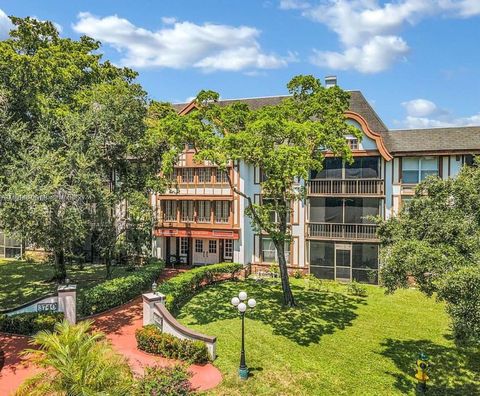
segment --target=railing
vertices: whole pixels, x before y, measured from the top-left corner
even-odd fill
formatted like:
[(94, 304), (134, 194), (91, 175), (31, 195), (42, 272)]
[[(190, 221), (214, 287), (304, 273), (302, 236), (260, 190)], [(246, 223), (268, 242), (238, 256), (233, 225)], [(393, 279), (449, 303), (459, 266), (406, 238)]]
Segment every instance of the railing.
[(378, 238), (376, 234), (378, 227), (376, 224), (355, 224), (333, 223), (309, 223), (307, 229), (307, 236), (312, 238), (327, 239), (338, 239), (361, 240), (377, 240)]
[(384, 195), (384, 180), (378, 179), (317, 179), (308, 181), (308, 194), (311, 195)]

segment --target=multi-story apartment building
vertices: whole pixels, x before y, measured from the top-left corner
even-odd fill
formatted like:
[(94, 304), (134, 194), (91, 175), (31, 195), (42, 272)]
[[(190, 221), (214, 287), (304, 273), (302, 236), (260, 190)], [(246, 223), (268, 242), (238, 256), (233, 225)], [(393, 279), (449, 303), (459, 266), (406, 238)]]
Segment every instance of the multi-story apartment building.
[[(346, 136), (354, 157), (354, 162), (350, 164), (327, 153), (323, 171), (311, 172), (309, 180), (301, 181), (307, 188), (307, 199), (293, 204), (290, 218), (292, 241), (287, 256), (290, 269), (313, 274), (322, 279), (353, 280), (377, 283), (379, 264), (379, 242), (373, 216), (386, 218), (394, 215), (412, 197), (416, 184), (431, 174), (444, 178), (454, 177), (463, 165), (471, 164), (475, 154), (480, 154), (480, 127), (464, 127), (390, 131), (359, 91), (351, 91), (350, 107), (346, 113), (347, 121), (362, 131), (363, 138), (358, 140), (352, 136)], [(252, 265), (256, 269), (271, 265), (277, 261), (275, 248), (268, 236), (254, 234), (249, 218), (244, 215), (246, 200), (232, 192), (222, 172), (207, 164), (197, 165), (193, 160), (193, 152), (187, 146), (176, 168), (177, 188), (154, 198), (158, 216), (153, 247), (155, 256), (195, 266), (229, 260)], [(261, 171), (243, 163), (231, 165), (229, 171), (235, 186), (254, 198), (256, 203), (261, 203)], [(278, 103), (284, 96), (225, 100), (218, 104), (224, 105), (237, 101), (246, 102), (252, 109)], [(181, 115), (195, 110), (195, 103), (175, 105)]]

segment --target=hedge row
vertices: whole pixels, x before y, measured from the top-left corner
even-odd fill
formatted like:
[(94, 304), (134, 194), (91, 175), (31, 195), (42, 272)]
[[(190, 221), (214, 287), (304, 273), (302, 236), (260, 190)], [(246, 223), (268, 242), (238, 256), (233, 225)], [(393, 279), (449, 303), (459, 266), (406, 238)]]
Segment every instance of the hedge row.
[(175, 316), (180, 309), (188, 300), (193, 295), (201, 288), (217, 280), (222, 279), (226, 276), (234, 278), (239, 271), (244, 268), (242, 264), (232, 263), (220, 263), (196, 268), (181, 274), (161, 284), (158, 291), (166, 295), (166, 308)]
[(39, 331), (44, 330), (53, 331), (55, 323), (62, 321), (64, 317), (64, 314), (60, 312), (30, 312), (28, 313), (22, 313), (9, 316), (2, 314), (0, 317), (0, 332), (4, 332), (25, 335), (33, 335)]
[(148, 325), (144, 327), (136, 330), (137, 348), (146, 352), (159, 355), (168, 358), (177, 359), (194, 363), (202, 364), (209, 361), (209, 356), (207, 348), (204, 342), (200, 341), (184, 340), (169, 334), (160, 332), (156, 325)]
[(103, 282), (91, 288), (81, 291), (77, 297), (77, 309), (79, 317), (83, 317), (99, 313), (121, 305), (137, 297), (150, 288), (153, 282), (157, 280), (164, 267), (164, 262), (159, 261), (144, 266), (137, 269), (130, 275)]

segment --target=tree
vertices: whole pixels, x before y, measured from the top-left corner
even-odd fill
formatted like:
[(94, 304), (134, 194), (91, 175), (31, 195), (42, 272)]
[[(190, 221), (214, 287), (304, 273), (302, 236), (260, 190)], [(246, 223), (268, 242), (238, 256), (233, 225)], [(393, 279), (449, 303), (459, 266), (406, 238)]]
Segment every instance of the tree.
[[(101, 56), (97, 52), (101, 43), (82, 36), (79, 41), (61, 38), (52, 23), (11, 17), (16, 29), (11, 31), (10, 38), (0, 43), (0, 88), (8, 102), (4, 138), (11, 148), (2, 160), (3, 171), (0, 181), (0, 190), (5, 199), (0, 209), (2, 225), (7, 232), (53, 253), (57, 280), (61, 281), (66, 278), (65, 255), (84, 242), (87, 236), (114, 223), (118, 214), (115, 209), (133, 192), (139, 191), (148, 199), (149, 187), (158, 162), (147, 164), (143, 161), (149, 158), (145, 120), (147, 109), (146, 93), (134, 80), (136, 73), (129, 69), (115, 67), (108, 62), (101, 62)], [(99, 242), (114, 243), (113, 238), (103, 238)], [(103, 252), (112, 251), (112, 246), (103, 246)], [(111, 263), (111, 256), (106, 254), (107, 266)]]
[[(265, 232), (272, 240), (277, 251), (285, 306), (295, 306), (295, 301), (290, 288), (285, 251), (291, 240), (291, 232), (288, 219), (292, 203), (305, 198), (305, 190), (299, 181), (308, 179), (310, 170), (321, 170), (325, 150), (330, 150), (335, 155), (350, 159), (351, 155), (345, 136), (351, 134), (360, 137), (359, 130), (346, 123), (345, 112), (348, 107), (349, 94), (338, 87), (324, 88), (314, 76), (296, 76), (287, 85), (291, 96), (274, 105), (252, 110), (244, 103), (236, 103), (226, 106), (216, 105), (220, 95), (212, 91), (201, 91), (196, 98), (197, 110), (179, 118), (169, 111), (163, 111), (164, 116), (157, 127), (170, 142), (170, 146), (181, 150), (186, 142), (193, 144), (196, 150), (195, 158), (199, 161), (209, 161), (224, 170), (233, 162), (240, 161), (262, 170), (264, 178), (261, 182), (263, 204), (255, 204), (253, 196), (237, 188), (227, 173), (231, 189), (247, 201), (246, 213), (250, 218), (256, 232)], [(171, 155), (164, 157), (164, 172), (169, 173), (178, 153), (171, 151)]]
[(480, 168), (464, 166), (457, 178), (444, 180), (434, 177), (429, 178), (417, 186), (414, 197), (397, 217), (380, 222), (379, 234), (382, 242), (382, 265), (380, 273), (380, 280), (390, 293), (399, 288), (408, 287), (410, 277), (414, 279), (420, 290), (430, 296), (436, 292), (439, 299), (447, 302), (447, 311), (452, 318), (454, 331), (458, 340), (479, 339), (480, 317), (480, 291), (478, 280), (480, 276)]
[(96, 332), (91, 333), (91, 322), (84, 321), (76, 325), (71, 325), (66, 321), (56, 324), (54, 332), (42, 331), (33, 336), (32, 345), (37, 348), (27, 350), (23, 353), (31, 356), (33, 362), (46, 370), (26, 380), (16, 392), (16, 396), (71, 395), (97, 395), (126, 396), (131, 394), (133, 379), (130, 369), (125, 359), (114, 351), (111, 345), (102, 333)]

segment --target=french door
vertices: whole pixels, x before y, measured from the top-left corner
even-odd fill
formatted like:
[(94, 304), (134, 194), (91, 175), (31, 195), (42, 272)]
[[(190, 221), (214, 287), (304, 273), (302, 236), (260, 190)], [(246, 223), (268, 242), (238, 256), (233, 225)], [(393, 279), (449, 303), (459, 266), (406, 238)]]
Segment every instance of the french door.
[(214, 239), (194, 239), (193, 265), (203, 265), (214, 264), (219, 262), (219, 247), (218, 240)]

